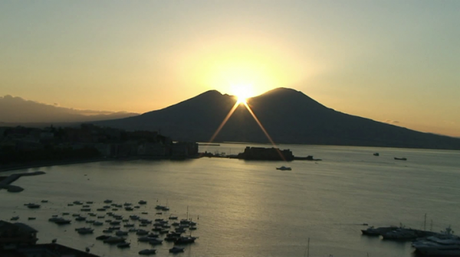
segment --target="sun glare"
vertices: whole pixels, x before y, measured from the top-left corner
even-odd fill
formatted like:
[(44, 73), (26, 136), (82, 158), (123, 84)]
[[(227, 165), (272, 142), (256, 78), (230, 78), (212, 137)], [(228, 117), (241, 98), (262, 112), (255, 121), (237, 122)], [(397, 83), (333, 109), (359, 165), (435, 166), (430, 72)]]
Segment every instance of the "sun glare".
[(252, 85), (248, 84), (241, 84), (237, 85), (232, 85), (231, 90), (232, 90), (232, 94), (237, 98), (237, 103), (240, 104), (245, 104), (247, 101), (247, 99), (253, 96), (254, 96), (254, 91)]

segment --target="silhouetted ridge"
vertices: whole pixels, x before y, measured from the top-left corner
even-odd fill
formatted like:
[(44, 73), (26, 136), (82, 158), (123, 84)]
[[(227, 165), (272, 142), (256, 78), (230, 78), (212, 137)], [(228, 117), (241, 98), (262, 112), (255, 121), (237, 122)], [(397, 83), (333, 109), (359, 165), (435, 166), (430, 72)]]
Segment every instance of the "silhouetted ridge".
[(259, 96), (249, 99), (249, 103), (254, 103), (254, 105), (262, 104), (267, 105), (267, 104), (279, 106), (284, 106), (284, 108), (295, 109), (303, 108), (316, 109), (329, 109), (314, 100), (303, 93), (302, 92), (287, 88), (277, 88)]
[[(419, 132), (372, 120), (342, 113), (326, 107), (299, 91), (286, 88), (278, 88), (256, 97), (250, 98), (248, 103), (252, 110), (271, 137), (277, 143), (291, 143), (314, 144), (372, 146), (422, 148), (460, 149), (460, 139)], [(159, 130), (163, 134), (178, 140), (201, 141), (209, 141), (237, 100), (229, 95), (223, 95), (217, 91), (211, 90), (164, 109), (145, 113), (139, 116), (116, 120), (100, 122), (97, 124), (130, 130)], [(254, 119), (244, 106), (240, 105), (235, 111), (218, 134), (214, 141), (231, 141), (265, 143), (270, 143)]]
[[(195, 108), (199, 106), (210, 105), (215, 104), (217, 100), (218, 101), (222, 101), (226, 95), (222, 95), (219, 91), (215, 90), (210, 90), (191, 98), (170, 106), (165, 108), (161, 110), (168, 110), (176, 108), (181, 108), (188, 107)], [(143, 115), (145, 115), (153, 112), (160, 111), (160, 110), (156, 110), (157, 111), (153, 111), (142, 114)]]

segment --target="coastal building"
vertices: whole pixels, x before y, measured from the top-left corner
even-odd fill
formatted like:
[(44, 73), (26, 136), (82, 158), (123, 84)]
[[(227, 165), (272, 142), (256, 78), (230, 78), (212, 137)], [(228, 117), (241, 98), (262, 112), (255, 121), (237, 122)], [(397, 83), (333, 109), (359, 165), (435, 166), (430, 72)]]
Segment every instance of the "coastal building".
[(54, 243), (48, 244), (36, 244), (37, 240), (37, 230), (23, 223), (12, 223), (4, 221), (0, 221), (0, 256), (5, 257), (33, 257), (42, 256), (65, 257), (98, 257), (97, 255), (91, 254), (88, 252), (77, 250), (69, 247)]
[(169, 146), (167, 146), (162, 143), (150, 143), (146, 142), (139, 145), (138, 148), (137, 152), (140, 157), (145, 157), (150, 158), (148, 157), (156, 158), (154, 157), (163, 158), (168, 155), (169, 150)]
[(253, 160), (271, 160), (290, 161), (294, 160), (294, 157), (292, 153), (289, 149), (283, 150), (278, 149), (280, 148), (273, 148), (275, 147), (270, 148), (254, 147), (246, 147), (243, 153), (238, 154), (238, 159)]
[(37, 238), (37, 231), (31, 227), (25, 224), (21, 223), (12, 223), (4, 221), (0, 221), (0, 249), (6, 249), (15, 248), (20, 246), (31, 245), (35, 245)]
[(171, 157), (175, 158), (179, 158), (183, 157), (184, 158), (197, 155), (198, 153), (198, 144), (194, 142), (177, 142), (172, 145)]

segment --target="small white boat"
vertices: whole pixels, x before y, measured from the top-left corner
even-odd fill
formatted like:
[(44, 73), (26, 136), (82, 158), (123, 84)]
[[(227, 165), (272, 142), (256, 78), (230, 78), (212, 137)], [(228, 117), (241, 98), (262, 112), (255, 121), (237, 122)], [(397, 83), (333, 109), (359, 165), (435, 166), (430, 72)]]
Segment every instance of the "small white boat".
[(282, 167), (277, 167), (276, 170), (292, 170), (291, 167), (281, 166)]

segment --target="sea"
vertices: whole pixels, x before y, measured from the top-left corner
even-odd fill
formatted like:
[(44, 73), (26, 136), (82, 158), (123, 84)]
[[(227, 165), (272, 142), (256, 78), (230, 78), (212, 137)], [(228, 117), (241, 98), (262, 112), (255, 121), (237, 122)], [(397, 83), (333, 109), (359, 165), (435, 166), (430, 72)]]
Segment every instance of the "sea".
[[(202, 158), (183, 160), (154, 160), (108, 161), (52, 166), (3, 172), (2, 176), (22, 172), (45, 171), (44, 175), (23, 177), (13, 183), (26, 189), (18, 194), (0, 190), (0, 220), (8, 221), (15, 216), (22, 222), (38, 230), (39, 243), (50, 243), (55, 238), (57, 243), (101, 256), (137, 256), (141, 249), (157, 248), (156, 256), (174, 256), (168, 251), (174, 243), (164, 242), (156, 247), (139, 241), (134, 233), (130, 233), (126, 241), (131, 243), (129, 248), (121, 249), (96, 240), (109, 225), (94, 228), (94, 234), (79, 235), (74, 228), (93, 226), (89, 223), (75, 221), (71, 214), (80, 214), (94, 220), (78, 205), (69, 206), (73, 201), (94, 202), (89, 206), (95, 214), (106, 216), (101, 221), (110, 218), (106, 213), (95, 211), (105, 205), (104, 200), (110, 199), (119, 204), (130, 203), (139, 207), (130, 212), (120, 208), (111, 212), (128, 217), (135, 214), (150, 220), (177, 216), (181, 219), (189, 219), (197, 223), (197, 229), (185, 233), (199, 238), (193, 244), (185, 245), (184, 251), (176, 256), (239, 256), (243, 257), (296, 256), (349, 256), (358, 257), (415, 256), (410, 242), (396, 242), (362, 235), (361, 230), (371, 226), (401, 226), (440, 232), (450, 225), (454, 231), (460, 228), (460, 151), (336, 146), (296, 145), (276, 145), (281, 149), (290, 149), (295, 156), (304, 157), (310, 155), (322, 161), (249, 161), (226, 158)], [(202, 145), (199, 150), (223, 155), (238, 154), (247, 146), (273, 147), (246, 143), (226, 144), (209, 146)], [(72, 224), (59, 226), (47, 220), (54, 215), (71, 219)], [(42, 205), (37, 209), (27, 209), (26, 203), (36, 203)], [(171, 210), (160, 212), (154, 208), (158, 205), (168, 206)], [(276, 170), (281, 166), (289, 166), (292, 170)], [(147, 205), (138, 205), (139, 200), (147, 200)], [(394, 157), (407, 158), (405, 162)]]

